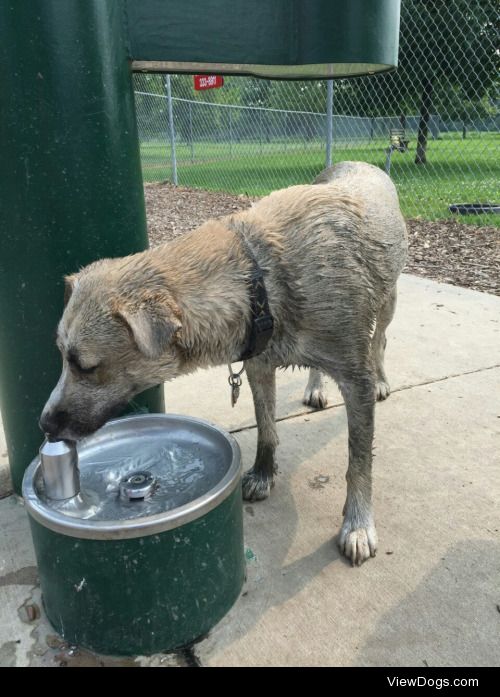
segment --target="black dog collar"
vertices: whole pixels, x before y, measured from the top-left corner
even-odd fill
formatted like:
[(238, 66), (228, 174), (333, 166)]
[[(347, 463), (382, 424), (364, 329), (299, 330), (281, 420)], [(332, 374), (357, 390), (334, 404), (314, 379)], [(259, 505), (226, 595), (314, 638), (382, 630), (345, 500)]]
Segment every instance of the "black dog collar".
[(243, 233), (238, 229), (237, 233), (244, 248), (252, 263), (252, 272), (249, 280), (252, 323), (248, 334), (245, 348), (237, 361), (247, 360), (262, 353), (265, 349), (273, 334), (274, 322), (269, 306), (267, 293), (264, 281), (263, 272), (254, 255)]

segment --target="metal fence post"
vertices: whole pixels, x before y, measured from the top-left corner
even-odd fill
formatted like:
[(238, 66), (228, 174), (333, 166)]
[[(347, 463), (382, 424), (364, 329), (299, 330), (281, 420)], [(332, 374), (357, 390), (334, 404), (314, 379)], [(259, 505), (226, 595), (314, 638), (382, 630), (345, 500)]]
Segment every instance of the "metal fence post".
[(232, 112), (231, 108), (228, 109), (229, 115), (229, 145), (230, 157), (232, 157), (232, 146), (233, 142), (232, 125)]
[(192, 105), (193, 104), (189, 103), (189, 133), (190, 145), (191, 163), (194, 163), (194, 150), (193, 129), (193, 124)]
[(166, 85), (168, 109), (168, 116), (171, 152), (172, 176), (173, 185), (178, 186), (177, 169), (176, 147), (175, 136), (172, 98), (171, 83), (171, 79), (170, 75), (166, 75)]
[(260, 109), (258, 110), (259, 118), (259, 136), (260, 150), (260, 154), (262, 154), (262, 110)]
[(329, 168), (332, 164), (332, 154), (333, 132), (333, 80), (327, 80), (327, 97), (326, 136), (326, 149), (325, 166)]

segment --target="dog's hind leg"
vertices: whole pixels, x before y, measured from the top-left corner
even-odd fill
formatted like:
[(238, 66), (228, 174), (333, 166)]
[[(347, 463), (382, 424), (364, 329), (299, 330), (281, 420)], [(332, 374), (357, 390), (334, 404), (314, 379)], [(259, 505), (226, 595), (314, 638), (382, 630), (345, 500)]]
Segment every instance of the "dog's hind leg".
[(303, 403), (316, 409), (322, 409), (327, 406), (326, 379), (322, 372), (312, 367), (309, 372), (309, 377), (307, 385), (304, 392)]
[(390, 395), (390, 387), (385, 373), (384, 364), (385, 349), (387, 341), (385, 331), (392, 320), (395, 312), (397, 296), (396, 286), (395, 285), (389, 296), (377, 313), (375, 331), (371, 343), (372, 354), (376, 373), (375, 392), (375, 398), (378, 400), (384, 400)]
[(374, 379), (370, 374), (363, 377), (340, 376), (339, 383), (345, 402), (348, 421), (349, 447), (349, 462), (346, 476), (347, 482), (347, 496), (344, 508), (344, 519), (339, 538), (340, 551), (355, 564), (359, 565), (371, 556), (375, 556), (377, 545), (377, 536), (374, 524), (372, 508), (372, 450), (374, 430)]
[(274, 475), (276, 471), (275, 452), (278, 442), (275, 421), (275, 368), (262, 359), (257, 357), (244, 363), (253, 396), (258, 432), (257, 452), (254, 467), (244, 474), (242, 483), (243, 491), (243, 499), (251, 501), (261, 500), (268, 497), (271, 489), (274, 485)]

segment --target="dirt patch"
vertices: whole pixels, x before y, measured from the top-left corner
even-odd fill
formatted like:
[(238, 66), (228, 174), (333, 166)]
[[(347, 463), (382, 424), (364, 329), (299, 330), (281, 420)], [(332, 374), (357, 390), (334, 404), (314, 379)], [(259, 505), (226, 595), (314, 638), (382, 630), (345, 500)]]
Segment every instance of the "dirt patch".
[(216, 218), (234, 213), (251, 205), (252, 199), (245, 195), (240, 196), (221, 192), (212, 192), (181, 187), (175, 187), (168, 183), (145, 184), (145, 193), (150, 244), (154, 246), (170, 241), (197, 227), (210, 218)]
[(493, 294), (500, 295), (500, 227), (478, 227), (453, 220), (430, 221), (416, 220), (408, 220), (409, 244), (409, 256), (406, 271), (424, 277)]
[[(493, 294), (500, 295), (500, 228), (468, 225), (452, 219), (438, 221), (408, 220), (409, 246), (409, 257), (405, 271), (414, 274), (447, 283)], [(145, 190), (149, 235), (151, 246), (155, 246), (173, 239), (198, 226), (206, 220), (234, 213), (251, 205), (252, 199), (245, 195), (238, 195), (173, 186), (169, 183), (145, 184)]]

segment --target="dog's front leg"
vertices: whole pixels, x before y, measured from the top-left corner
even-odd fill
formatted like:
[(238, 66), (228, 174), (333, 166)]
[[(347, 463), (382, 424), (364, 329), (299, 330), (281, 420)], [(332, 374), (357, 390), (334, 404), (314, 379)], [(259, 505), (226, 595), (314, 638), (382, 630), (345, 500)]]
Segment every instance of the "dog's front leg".
[(342, 553), (350, 559), (353, 565), (359, 565), (371, 556), (375, 556), (377, 545), (377, 539), (372, 510), (372, 453), (374, 429), (374, 381), (372, 376), (339, 383), (345, 402), (348, 420), (349, 452), (349, 461), (347, 475), (347, 496), (344, 508), (344, 519), (339, 539), (339, 545)]
[(245, 362), (245, 367), (249, 382), (252, 391), (258, 431), (257, 452), (254, 467), (243, 475), (243, 499), (251, 501), (261, 500), (268, 497), (271, 489), (274, 485), (274, 474), (276, 473), (275, 452), (278, 442), (275, 423), (275, 400), (276, 396), (275, 381), (275, 368), (263, 359), (257, 357)]

